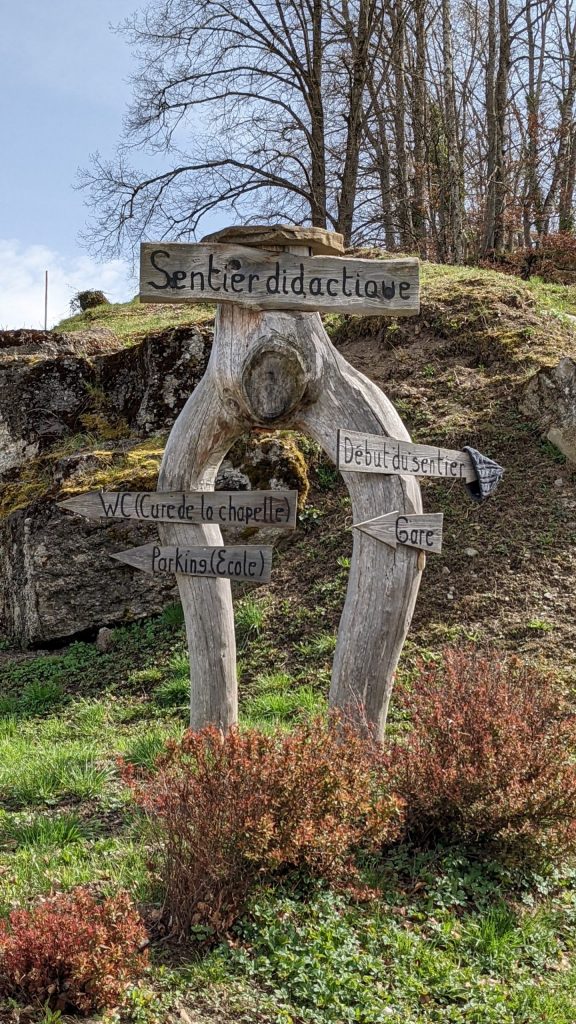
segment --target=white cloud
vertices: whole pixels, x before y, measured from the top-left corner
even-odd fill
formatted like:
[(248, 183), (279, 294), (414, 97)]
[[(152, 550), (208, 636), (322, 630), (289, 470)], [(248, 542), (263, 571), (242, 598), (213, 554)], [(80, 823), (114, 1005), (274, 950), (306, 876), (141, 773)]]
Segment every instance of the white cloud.
[(44, 328), (44, 287), (45, 271), (48, 270), (48, 327), (52, 326), (70, 314), (69, 306), (72, 296), (80, 290), (101, 289), (111, 302), (126, 301), (132, 298), (137, 290), (137, 285), (128, 262), (118, 259), (99, 264), (84, 254), (69, 256), (54, 251), (43, 245), (24, 246), (16, 241), (0, 239), (0, 330), (21, 327)]

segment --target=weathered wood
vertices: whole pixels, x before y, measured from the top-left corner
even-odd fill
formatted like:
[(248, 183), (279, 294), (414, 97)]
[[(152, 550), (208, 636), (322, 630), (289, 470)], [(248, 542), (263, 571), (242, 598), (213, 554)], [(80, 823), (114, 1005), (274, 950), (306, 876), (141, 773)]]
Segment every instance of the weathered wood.
[[(317, 314), (261, 313), (234, 305), (223, 305), (218, 309), (214, 344), (206, 375), (185, 406), (170, 435), (160, 472), (159, 490), (206, 489), (212, 487), (217, 468), (235, 438), (255, 426), (273, 426), (301, 430), (315, 439), (336, 463), (338, 423), (347, 423), (353, 430), (410, 440), (397, 413), (380, 389), (348, 364), (332, 346)], [(359, 720), (368, 722), (376, 735), (382, 737), (396, 666), (413, 611), (422, 569), (418, 550), (400, 545), (396, 551), (355, 530), (348, 589), (334, 659), (330, 697), (332, 706), (352, 708)], [(186, 621), (191, 663), (191, 724), (194, 729), (213, 721), (225, 730), (236, 721), (236, 685), (232, 605), (228, 581), (177, 576)], [(419, 485), (415, 477), (346, 472), (345, 481), (351, 496), (353, 520), (360, 523), (393, 509), (408, 515), (422, 512)], [(208, 525), (161, 525), (161, 543), (174, 545), (221, 544), (219, 529)], [(261, 397), (247, 385), (248, 369), (256, 358), (265, 382), (267, 364), (274, 372), (274, 392), (286, 392), (286, 400), (267, 401), (265, 384)], [(288, 351), (298, 354), (296, 363), (277, 358)], [(293, 373), (299, 378), (295, 392)], [(290, 408), (299, 392), (297, 406)]]
[(378, 435), (361, 433), (340, 428), (338, 432), (338, 468), (344, 472), (352, 472), (440, 477), (469, 481), (476, 480), (476, 475), (471, 458), (467, 452), (445, 449), (439, 447), (409, 443), (399, 439)]
[(115, 559), (128, 565), (150, 573), (164, 572), (182, 575), (263, 583), (270, 581), (273, 549), (271, 546), (244, 546), (220, 547), (204, 546), (189, 548), (178, 546), (163, 546), (148, 544), (110, 555)]
[(268, 249), (284, 248), (298, 246), (307, 248), (310, 255), (344, 255), (343, 237), (340, 233), (328, 231), (318, 227), (302, 227), (287, 225), (253, 226), (232, 226), (207, 235), (200, 239), (202, 243), (213, 242), (221, 244), (230, 244)]
[(416, 515), (401, 515), (397, 512), (391, 512), (368, 521), (354, 524), (352, 529), (357, 529), (394, 548), (399, 544), (417, 548), (427, 552), (441, 553), (442, 546), (443, 513)]
[(142, 302), (218, 302), (249, 307), (255, 310), (301, 310), (349, 313), (365, 315), (413, 315), (419, 311), (419, 260), (411, 257), (389, 260), (369, 260), (323, 256), (308, 257), (285, 252), (272, 253), (255, 248), (216, 244), (143, 243), (141, 247), (140, 298)]
[(61, 508), (83, 515), (89, 519), (136, 519), (144, 521), (192, 523), (211, 523), (250, 526), (272, 526), (278, 529), (294, 529), (296, 525), (298, 492), (294, 490), (288, 491), (270, 490), (263, 491), (127, 492), (112, 492), (94, 491), (75, 496), (58, 503)]

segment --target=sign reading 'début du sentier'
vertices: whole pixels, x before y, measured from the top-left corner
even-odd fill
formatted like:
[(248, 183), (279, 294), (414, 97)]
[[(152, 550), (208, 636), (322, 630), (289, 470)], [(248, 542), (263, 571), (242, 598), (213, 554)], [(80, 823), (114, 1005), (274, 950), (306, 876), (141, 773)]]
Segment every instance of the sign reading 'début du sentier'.
[(367, 434), (339, 429), (337, 441), (338, 468), (342, 471), (422, 476), (443, 477), (450, 479), (459, 479), (469, 482), (476, 479), (477, 474), (469, 454), (464, 451), (451, 450), (429, 445), (421, 445), (395, 439), (380, 435)]
[(415, 258), (372, 260), (324, 256), (301, 256), (285, 252), (272, 252), (245, 246), (234, 246), (216, 243), (190, 244), (143, 243), (141, 247), (140, 283), (140, 299), (145, 302), (227, 302), (262, 310), (302, 310), (365, 314), (413, 315), (419, 311), (419, 260)]

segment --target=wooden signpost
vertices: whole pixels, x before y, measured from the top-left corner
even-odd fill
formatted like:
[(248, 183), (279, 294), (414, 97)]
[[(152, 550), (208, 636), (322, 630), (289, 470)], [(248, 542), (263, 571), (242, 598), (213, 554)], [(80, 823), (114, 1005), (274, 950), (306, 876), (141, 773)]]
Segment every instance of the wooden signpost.
[[(207, 370), (174, 424), (165, 449), (156, 493), (90, 494), (68, 499), (62, 506), (91, 518), (157, 520), (160, 542), (113, 555), (117, 560), (150, 572), (175, 572), (186, 622), (191, 672), (191, 728), (213, 723), (225, 731), (237, 721), (236, 653), (230, 580), (262, 582), (270, 578), (272, 549), (258, 546), (228, 547), (223, 544), (220, 525), (243, 523), (248, 526), (294, 528), (296, 520), (296, 492), (213, 492), (218, 467), (234, 441), (254, 428), (291, 429), (308, 434), (341, 469), (351, 498), (354, 539), (348, 588), (333, 664), (329, 703), (357, 716), (359, 724), (381, 739), (397, 663), (411, 619), (427, 551), (440, 552), (442, 539), (442, 514), (423, 515), (418, 476), (435, 476), (474, 482), (483, 456), (412, 443), (401, 419), (384, 393), (340, 355), (325, 333), (318, 311), (397, 316), (416, 314), (419, 308), (418, 259), (362, 260), (345, 256), (341, 236), (316, 228), (250, 226), (227, 229), (196, 244), (145, 243), (141, 249), (141, 302), (216, 302), (217, 310), (213, 347)], [(481, 497), (494, 477), (494, 464), (487, 459)]]
[(385, 437), (381, 435), (363, 434), (352, 431), (338, 430), (338, 467), (341, 471), (439, 477), (472, 481), (476, 479), (476, 472), (469, 454), (465, 452), (445, 449), (426, 445), (420, 445)]
[(254, 527), (271, 526), (282, 529), (293, 529), (296, 525), (298, 491), (264, 491), (172, 492), (155, 493), (149, 492), (88, 492), (65, 500), (59, 503), (62, 508), (78, 513), (90, 519), (134, 519), (151, 522), (209, 523)]

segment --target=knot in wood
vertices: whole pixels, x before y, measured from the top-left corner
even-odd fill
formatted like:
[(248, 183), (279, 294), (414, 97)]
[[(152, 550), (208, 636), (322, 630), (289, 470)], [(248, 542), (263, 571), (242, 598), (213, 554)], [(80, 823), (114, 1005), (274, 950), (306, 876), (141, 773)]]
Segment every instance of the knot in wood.
[(242, 375), (242, 388), (250, 411), (256, 420), (268, 423), (284, 418), (296, 408), (304, 397), (308, 384), (308, 372), (297, 350), (291, 345), (277, 338), (263, 343), (251, 353), (245, 365)]

